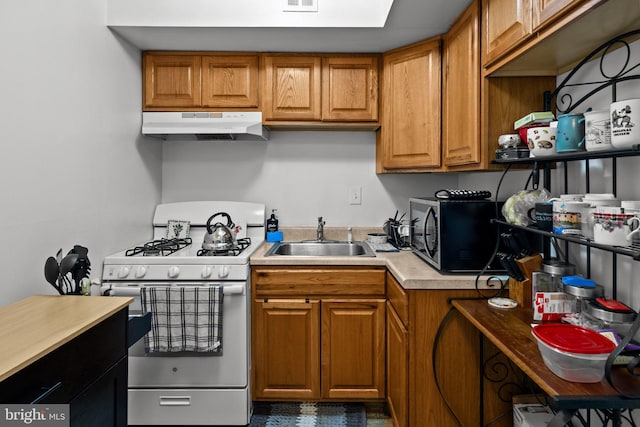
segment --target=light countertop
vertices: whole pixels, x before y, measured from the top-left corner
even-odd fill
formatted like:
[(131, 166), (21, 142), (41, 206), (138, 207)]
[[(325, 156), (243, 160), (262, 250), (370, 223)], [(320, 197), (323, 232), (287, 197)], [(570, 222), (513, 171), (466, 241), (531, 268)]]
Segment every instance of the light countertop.
[[(410, 251), (390, 252), (378, 252), (375, 257), (332, 257), (326, 256), (312, 257), (280, 256), (264, 257), (265, 252), (271, 247), (272, 243), (266, 243), (250, 257), (250, 265), (273, 266), (281, 265), (300, 266), (305, 265), (328, 266), (344, 265), (355, 266), (385, 266), (405, 289), (474, 289), (476, 285), (476, 275), (443, 275)], [(487, 286), (486, 280), (490, 277), (486, 275), (478, 279), (478, 289), (496, 289), (500, 284), (495, 280), (491, 282), (491, 286)], [(355, 234), (354, 232), (354, 240), (359, 240)]]
[(0, 368), (0, 382), (73, 339), (100, 322), (128, 306), (134, 299), (129, 297), (119, 297), (101, 298), (78, 296), (44, 295), (35, 295), (0, 308)]

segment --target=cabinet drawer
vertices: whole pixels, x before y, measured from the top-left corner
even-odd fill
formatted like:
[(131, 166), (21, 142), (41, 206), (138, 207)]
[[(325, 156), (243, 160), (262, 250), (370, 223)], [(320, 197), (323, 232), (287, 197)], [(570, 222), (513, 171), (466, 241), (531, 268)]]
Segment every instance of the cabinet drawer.
[(407, 326), (409, 322), (408, 295), (395, 278), (389, 273), (387, 273), (387, 279), (388, 283), (387, 290), (387, 298), (397, 313), (404, 325)]
[(126, 328), (128, 310), (124, 309), (110, 317), (3, 381), (0, 387), (0, 401), (7, 403), (30, 403), (37, 399), (49, 390), (49, 394), (37, 403), (67, 403), (104, 373), (126, 356), (127, 346)]
[(253, 268), (252, 280), (255, 287), (257, 296), (264, 297), (277, 295), (282, 296), (312, 296), (323, 295), (381, 296), (385, 296), (385, 268), (362, 269), (348, 268), (311, 268), (276, 267), (272, 268)]

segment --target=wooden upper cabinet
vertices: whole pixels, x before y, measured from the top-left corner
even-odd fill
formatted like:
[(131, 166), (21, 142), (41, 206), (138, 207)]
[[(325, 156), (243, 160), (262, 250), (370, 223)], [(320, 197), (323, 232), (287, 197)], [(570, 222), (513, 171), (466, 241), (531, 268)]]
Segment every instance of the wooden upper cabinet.
[(194, 55), (162, 55), (144, 54), (144, 107), (188, 107), (200, 105), (201, 101), (201, 57)]
[(322, 84), (322, 119), (330, 121), (376, 121), (378, 117), (378, 60), (377, 56), (350, 57), (323, 57)]
[(532, 29), (534, 32), (561, 15), (565, 12), (583, 2), (585, 0), (532, 0)]
[(486, 65), (492, 62), (517, 44), (532, 34), (531, 0), (484, 0), (482, 8), (483, 53), (482, 64)]
[(231, 54), (211, 54), (205, 55), (185, 53), (144, 52), (144, 109), (168, 110), (177, 108), (194, 109), (221, 109), (238, 108), (257, 109), (259, 105), (259, 56), (254, 54), (235, 55)]
[(442, 126), (443, 160), (444, 166), (458, 166), (480, 163), (481, 144), (480, 133), (480, 82), (479, 5), (475, 0), (455, 22), (443, 40), (443, 69)]
[(441, 131), (441, 69), (440, 38), (435, 38), (383, 54), (382, 107), (382, 124), (378, 137), (377, 155), (378, 171), (409, 169), (424, 170), (439, 168), (441, 161), (440, 142)]
[(243, 56), (210, 56), (204, 55), (202, 59), (202, 105), (209, 107), (224, 107), (257, 108), (259, 100), (258, 94), (259, 84), (259, 60), (257, 55)]
[(265, 55), (263, 60), (264, 70), (264, 93), (263, 112), (265, 120), (303, 120), (318, 121), (322, 119), (321, 110), (321, 56), (291, 56)]

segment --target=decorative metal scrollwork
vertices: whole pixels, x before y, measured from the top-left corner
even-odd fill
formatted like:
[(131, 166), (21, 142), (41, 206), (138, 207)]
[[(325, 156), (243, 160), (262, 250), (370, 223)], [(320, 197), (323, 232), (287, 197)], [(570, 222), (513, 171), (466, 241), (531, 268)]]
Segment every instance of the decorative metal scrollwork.
[(502, 352), (498, 351), (484, 360), (482, 367), (482, 371), (484, 378), (493, 383), (498, 385), (497, 392), (499, 399), (504, 402), (512, 402), (512, 396), (527, 393), (533, 393), (530, 386), (527, 382), (526, 376), (521, 375), (520, 371)]
[[(551, 111), (552, 103), (555, 98), (556, 109), (560, 114), (569, 113), (595, 94), (611, 86), (612, 94), (611, 98), (612, 102), (616, 101), (616, 87), (618, 83), (631, 80), (640, 79), (640, 59), (633, 64), (630, 43), (640, 35), (640, 29), (632, 31), (622, 34), (602, 44), (583, 59), (566, 77), (553, 92), (546, 92), (544, 101), (545, 111)], [(599, 67), (602, 80), (574, 83), (570, 83), (571, 79), (578, 74), (583, 66), (600, 55), (600, 62)], [(588, 86), (593, 87), (588, 93), (574, 102), (572, 95), (567, 92), (568, 88), (577, 86)], [(606, 62), (611, 57), (610, 52), (621, 50), (626, 56), (620, 65), (615, 65), (612, 61)]]

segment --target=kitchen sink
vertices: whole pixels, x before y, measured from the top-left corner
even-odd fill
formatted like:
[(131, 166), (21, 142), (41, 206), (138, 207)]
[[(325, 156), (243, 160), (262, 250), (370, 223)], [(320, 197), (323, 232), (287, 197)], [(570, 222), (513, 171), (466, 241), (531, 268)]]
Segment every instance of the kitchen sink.
[(325, 256), (345, 256), (350, 257), (354, 256), (365, 257), (375, 257), (375, 254), (369, 246), (364, 242), (351, 242), (353, 243), (338, 241), (301, 241), (299, 242), (279, 242), (274, 244), (265, 254), (265, 256), (306, 256), (310, 257)]

